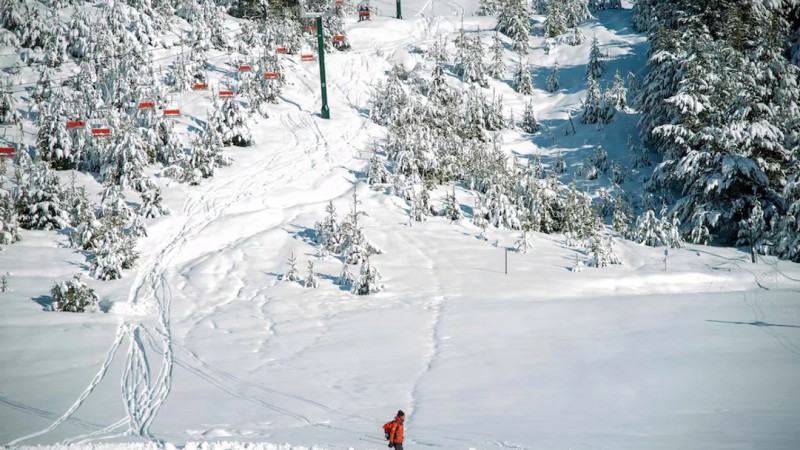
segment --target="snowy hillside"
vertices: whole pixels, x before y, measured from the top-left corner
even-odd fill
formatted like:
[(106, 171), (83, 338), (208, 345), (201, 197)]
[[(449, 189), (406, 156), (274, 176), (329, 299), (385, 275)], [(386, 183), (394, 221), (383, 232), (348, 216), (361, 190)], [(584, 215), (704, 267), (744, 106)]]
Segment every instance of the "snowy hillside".
[[(6, 0), (2, 21), (42, 25), (1, 34), (0, 64), (7, 109), (2, 146), (13, 148), (0, 173), (0, 368), (0, 444), (10, 448), (385, 449), (381, 426), (401, 408), (406, 413), (405, 448), (480, 449), (795, 449), (800, 436), (800, 264), (760, 253), (752, 264), (750, 249), (685, 243), (666, 197), (644, 188), (662, 155), (641, 145), (638, 111), (630, 91), (647, 76), (648, 39), (632, 29), (632, 3), (591, 12), (578, 0), (566, 1), (563, 30), (554, 30), (543, 9), (552, 2), (535, 1), (523, 38), (511, 10), (522, 2), (405, 0), (402, 20), (394, 19), (395, 1), (373, 0), (371, 21), (357, 21), (357, 5), (344, 1), (326, 21), (326, 77), (331, 119), (321, 118), (320, 69), (314, 34), (292, 16), (249, 20), (228, 15), (220, 6), (267, 3), (188, 0), (28, 1), (24, 4), (39, 11), (37, 23)], [(56, 312), (55, 300), (75, 274), (98, 296), (85, 313)], [(56, 19), (66, 31), (32, 45)], [(500, 17), (473, 13), (506, 5)], [(66, 127), (78, 118), (87, 122), (76, 130)], [(98, 19), (115, 31), (99, 33)], [(107, 127), (112, 137), (93, 136)]]

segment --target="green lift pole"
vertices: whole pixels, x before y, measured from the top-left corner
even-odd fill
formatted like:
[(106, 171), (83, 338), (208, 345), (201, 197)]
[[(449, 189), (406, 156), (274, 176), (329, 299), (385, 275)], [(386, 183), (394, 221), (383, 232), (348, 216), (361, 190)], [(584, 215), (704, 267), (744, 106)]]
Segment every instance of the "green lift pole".
[(318, 53), (320, 69), (320, 74), (321, 94), (322, 104), (321, 117), (324, 119), (330, 119), (330, 112), (327, 99), (327, 91), (325, 70), (324, 49), (323, 29), (322, 18), (321, 16), (316, 16), (316, 23), (318, 43)]
[(401, 0), (396, 0), (396, 9), (397, 13), (396, 18), (398, 19), (402, 19), (401, 8)]

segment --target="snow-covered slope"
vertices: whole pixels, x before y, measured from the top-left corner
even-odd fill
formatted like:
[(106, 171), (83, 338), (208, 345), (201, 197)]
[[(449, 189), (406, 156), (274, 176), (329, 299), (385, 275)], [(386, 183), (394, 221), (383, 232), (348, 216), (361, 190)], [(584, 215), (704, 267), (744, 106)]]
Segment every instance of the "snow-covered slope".
[[(0, 252), (0, 272), (10, 272), (10, 291), (0, 295), (0, 442), (8, 445), (110, 443), (108, 448), (154, 448), (155, 442), (192, 448), (290, 448), (265, 443), (337, 449), (385, 447), (380, 428), (399, 408), (407, 412), (407, 448), (484, 449), (795, 448), (800, 416), (800, 269), (798, 265), (765, 258), (755, 265), (738, 249), (692, 246), (668, 251), (619, 240), (616, 249), (624, 265), (571, 272), (578, 251), (564, 244), (564, 236), (533, 233), (530, 253), (509, 252), (520, 233), (489, 228), (486, 242), (468, 218), (453, 222), (437, 216), (408, 226), (406, 201), (371, 189), (364, 181), (366, 161), (385, 131), (366, 116), (371, 90), (393, 63), (415, 64), (423, 59), (415, 50), (444, 36), (452, 42), (463, 18), (464, 27), (489, 39), (495, 19), (468, 15), (476, 8), (472, 1), (403, 1), (404, 21), (391, 18), (395, 2), (376, 2), (383, 14), (368, 22), (346, 21), (352, 51), (326, 55), (332, 120), (319, 118), (319, 67), (286, 57), (287, 87), (267, 118), (253, 122), (254, 147), (225, 151), (235, 162), (196, 187), (160, 179), (171, 215), (148, 221), (149, 236), (140, 240), (141, 261), (120, 280), (90, 283), (101, 297), (104, 314), (75, 314), (42, 312), (50, 285), (86, 268), (86, 258), (68, 247), (66, 235), (25, 230), (23, 239)], [(562, 153), (570, 166), (586, 158), (598, 143), (608, 148), (610, 160), (622, 160), (627, 134), (635, 130), (636, 114), (621, 114), (600, 132), (591, 125), (577, 125), (577, 134), (564, 136), (565, 112), (576, 109), (585, 91), (584, 69), (590, 45), (560, 46), (546, 56), (534, 36), (531, 49), (537, 117), (551, 130), (534, 137), (507, 130), (500, 134), (504, 150), (522, 155), (541, 153), (548, 163)], [(330, 200), (343, 217), (357, 192), (365, 236), (383, 252), (370, 260), (383, 274), (384, 292), (358, 297), (334, 284), (342, 266), (338, 258), (320, 255), (311, 237)], [(587, 36), (596, 35), (611, 58), (608, 72), (642, 69), (646, 43), (628, 28), (628, 10), (602, 12), (581, 27)], [(304, 278), (309, 260), (321, 284), (316, 290), (280, 280), (293, 254)], [(491, 85), (519, 115), (526, 101), (506, 83), (493, 80)], [(547, 94), (543, 81), (556, 58), (562, 66), (562, 90)], [(201, 117), (211, 99), (189, 92), (183, 100), (189, 114)], [(474, 203), (474, 193), (458, 187), (455, 194), (466, 213)], [(98, 184), (85, 174), (78, 180), (98, 192)], [(438, 189), (433, 198), (439, 204), (446, 190)], [(575, 168), (562, 176), (568, 183)]]

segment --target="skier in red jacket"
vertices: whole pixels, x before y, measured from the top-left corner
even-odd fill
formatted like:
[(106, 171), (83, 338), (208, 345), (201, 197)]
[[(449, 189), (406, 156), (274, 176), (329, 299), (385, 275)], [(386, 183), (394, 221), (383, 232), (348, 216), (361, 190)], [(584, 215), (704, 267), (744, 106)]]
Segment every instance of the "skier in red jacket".
[(404, 432), (404, 419), (405, 413), (401, 410), (399, 410), (394, 420), (387, 425), (391, 424), (389, 427), (388, 436), (389, 442), (388, 446), (392, 447), (396, 450), (403, 450)]

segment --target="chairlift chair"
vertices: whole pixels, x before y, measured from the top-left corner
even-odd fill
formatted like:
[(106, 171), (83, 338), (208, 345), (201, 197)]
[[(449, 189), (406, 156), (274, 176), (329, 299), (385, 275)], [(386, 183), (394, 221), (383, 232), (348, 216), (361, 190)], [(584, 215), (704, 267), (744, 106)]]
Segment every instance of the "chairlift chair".
[(218, 92), (219, 97), (222, 98), (233, 98), (234, 96), (234, 91), (230, 89), (220, 89)]
[(264, 74), (264, 78), (269, 80), (276, 79), (278, 78), (278, 74), (275, 72), (265, 72)]
[(333, 41), (338, 42), (344, 42), (345, 40), (345, 36), (341, 34), (340, 34), (333, 35)]
[(238, 71), (241, 72), (250, 72), (252, 69), (250, 65), (243, 64), (238, 66)]
[(70, 120), (72, 121), (67, 121), (66, 126), (67, 129), (73, 129), (84, 128), (86, 123), (82, 120)]
[(12, 158), (16, 156), (16, 151), (14, 147), (2, 146), (0, 146), (0, 157), (8, 157)]
[(203, 82), (195, 82), (193, 86), (193, 90), (198, 91), (202, 90), (203, 91), (208, 90), (208, 84)]
[(180, 117), (181, 115), (180, 110), (176, 108), (172, 108), (174, 109), (164, 109), (163, 112), (163, 116), (166, 117)]
[(276, 48), (276, 53), (283, 54), (288, 54), (288, 48), (284, 46), (281, 46)]
[(139, 110), (143, 110), (150, 109), (150, 110), (155, 109), (155, 103), (151, 101), (143, 101), (138, 103), (138, 108)]

